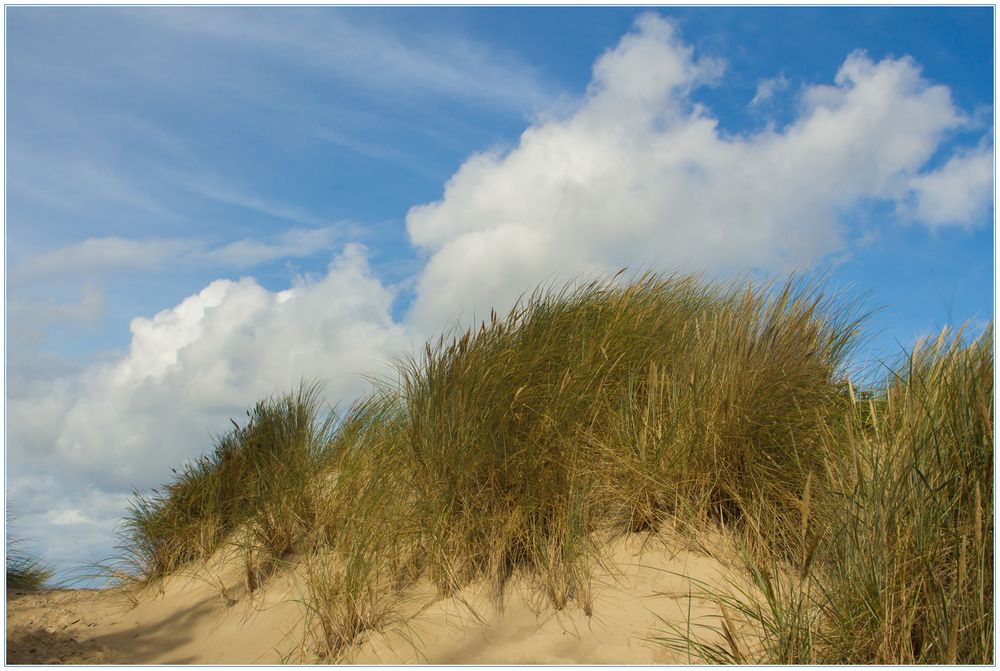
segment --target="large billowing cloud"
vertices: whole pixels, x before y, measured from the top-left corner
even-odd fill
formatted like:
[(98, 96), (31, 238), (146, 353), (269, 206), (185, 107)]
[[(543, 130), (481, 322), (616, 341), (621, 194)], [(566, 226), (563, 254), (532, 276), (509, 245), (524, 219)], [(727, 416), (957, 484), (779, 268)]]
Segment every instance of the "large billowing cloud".
[(948, 88), (925, 82), (916, 63), (906, 58), (874, 62), (861, 52), (850, 53), (831, 84), (805, 88), (796, 119), (786, 126), (743, 135), (726, 135), (710, 111), (691, 100), (698, 85), (726, 84), (718, 62), (697, 58), (670, 22), (650, 14), (638, 20), (635, 31), (597, 61), (587, 97), (571, 116), (531, 126), (513, 149), (475, 155), (451, 178), (440, 201), (412, 208), (406, 221), (413, 243), (430, 255), (413, 310), (413, 319), (428, 326), (489, 305), (505, 306), (535, 283), (587, 269), (607, 270), (639, 264), (721, 270), (752, 267), (781, 272), (806, 265), (841, 248), (845, 242), (844, 215), (875, 198), (906, 204), (914, 216), (934, 225), (966, 221), (989, 204), (992, 191), (992, 151), (957, 158), (937, 172), (921, 173), (948, 133), (969, 123), (952, 102)]
[(131, 347), (125, 356), (90, 368), (74, 378), (61, 378), (12, 392), (9, 402), (12, 450), (11, 463), (18, 472), (34, 471), (37, 476), (54, 467), (65, 477), (110, 491), (128, 491), (131, 486), (150, 487), (165, 477), (180, 461), (196, 456), (210, 445), (213, 432), (226, 430), (229, 417), (242, 417), (243, 410), (268, 393), (294, 388), (302, 378), (325, 378), (329, 398), (350, 400), (363, 393), (369, 384), (358, 374), (385, 374), (389, 358), (410, 347), (402, 327), (392, 322), (391, 309), (394, 294), (370, 274), (363, 248), (353, 244), (334, 260), (324, 278), (301, 281), (285, 291), (269, 292), (250, 278), (215, 281), (193, 296), (149, 319), (133, 319)]
[(230, 428), (229, 418), (242, 418), (245, 409), (267, 394), (292, 389), (303, 379), (324, 379), (329, 400), (351, 401), (370, 387), (361, 374), (387, 374), (389, 359), (411, 347), (402, 327), (392, 321), (391, 309), (395, 294), (370, 274), (363, 246), (350, 245), (332, 262), (324, 278), (301, 279), (288, 290), (272, 293), (250, 278), (215, 281), (177, 305), (150, 318), (133, 319), (131, 345), (125, 355), (72, 376), (32, 382), (10, 390), (8, 466), (13, 473), (7, 492), (25, 535), (37, 537), (45, 556), (66, 560), (90, 560), (110, 553), (115, 519), (123, 514), (125, 502), (133, 487), (147, 489), (169, 478), (170, 469), (210, 448), (213, 436)]
[[(668, 21), (646, 14), (620, 43), (597, 60), (588, 93), (573, 112), (531, 125), (513, 148), (472, 155), (448, 182), (441, 201), (412, 208), (406, 220), (412, 244), (426, 259), (408, 317), (401, 323), (391, 317), (395, 293), (371, 273), (362, 247), (347, 246), (320, 279), (301, 280), (285, 291), (269, 292), (251, 278), (215, 281), (176, 306), (133, 322), (129, 351), (78, 373), (10, 389), (11, 496), (28, 508), (21, 513), (59, 532), (46, 534), (50, 557), (70, 550), (73, 536), (91, 539), (133, 484), (147, 488), (169, 476), (169, 468), (209, 447), (211, 436), (263, 395), (295, 386), (302, 377), (327, 379), (329, 400), (348, 402), (368, 388), (361, 374), (386, 372), (386, 360), (453, 321), (502, 309), (541, 281), (643, 265), (724, 271), (752, 267), (778, 272), (805, 265), (845, 248), (852, 237), (849, 214), (872, 200), (896, 203), (900, 216), (934, 226), (969, 225), (989, 207), (992, 190), (992, 147), (985, 145), (943, 159), (937, 155), (949, 133), (969, 124), (945, 87), (929, 84), (911, 59), (873, 61), (860, 52), (847, 56), (832, 85), (815, 85), (801, 90), (797, 116), (784, 127), (737, 135), (724, 133), (710, 111), (692, 99), (700, 85), (726, 85), (722, 63), (695, 55)], [(314, 249), (331, 243), (296, 235), (264, 248), (247, 241), (221, 249), (220, 257), (271, 255), (272, 249)], [(129, 261), (138, 253), (166, 254), (162, 245), (131, 247), (121, 241), (103, 242), (91, 250)]]

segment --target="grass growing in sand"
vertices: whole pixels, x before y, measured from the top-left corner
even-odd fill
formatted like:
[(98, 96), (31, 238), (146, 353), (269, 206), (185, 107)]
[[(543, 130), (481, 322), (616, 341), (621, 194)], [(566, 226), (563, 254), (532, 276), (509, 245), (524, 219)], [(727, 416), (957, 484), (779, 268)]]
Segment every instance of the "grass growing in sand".
[(33, 556), (17, 550), (9, 551), (6, 558), (6, 584), (9, 589), (34, 590), (43, 588), (52, 579), (52, 571), (42, 562)]
[(703, 593), (750, 625), (749, 634), (739, 641), (733, 624), (724, 617), (709, 629), (723, 634), (727, 645), (720, 645), (703, 636), (690, 637), (673, 628), (661, 640), (677, 650), (693, 645), (705, 660), (717, 663), (748, 661), (779, 663), (886, 664), (992, 663), (994, 642), (993, 595), (994, 586), (993, 423), (994, 365), (992, 326), (974, 342), (966, 341), (960, 332), (944, 330), (936, 340), (921, 345), (890, 372), (883, 388), (861, 401), (853, 394), (840, 431), (829, 434), (837, 449), (824, 448), (826, 483), (802, 497), (799, 527), (803, 551), (801, 563), (765, 563), (747, 554), (746, 563), (752, 589), (736, 586), (726, 593)]
[[(29, 590), (36, 590), (45, 587), (52, 579), (54, 574), (50, 567), (26, 549), (24, 539), (12, 537), (9, 533), (6, 537), (6, 554), (5, 558), (6, 570), (6, 585), (8, 589)], [(11, 521), (8, 516), (8, 523)]]
[(208, 556), (224, 541), (237, 542), (246, 563), (248, 585), (252, 588), (280, 561), (292, 553), (316, 524), (321, 514), (317, 475), (326, 469), (331, 437), (330, 418), (320, 419), (319, 385), (303, 385), (297, 393), (266, 399), (247, 412), (247, 423), (218, 438), (213, 451), (175, 474), (173, 481), (151, 495), (135, 494), (123, 528), (130, 574), (148, 580), (167, 575), (194, 560)]
[[(532, 294), (507, 315), (429, 344), (420, 356), (398, 361), (397, 376), (342, 413), (325, 412), (314, 385), (261, 402), (204, 457), (151, 497), (137, 494), (122, 532), (133, 580), (150, 582), (229, 544), (243, 556), (251, 591), (282, 562), (294, 563), (305, 571), (313, 648), (324, 658), (340, 659), (361, 632), (383, 626), (405, 589), (422, 576), (445, 595), (476, 582), (499, 598), (514, 572), (530, 577), (556, 608), (577, 607), (591, 613), (590, 572), (608, 538), (678, 521), (692, 533), (722, 523), (745, 540), (750, 575), (761, 584), (753, 599), (724, 594), (728, 648), (701, 647), (703, 658), (726, 661), (834, 661), (979, 660), (992, 644), (992, 334), (971, 346), (944, 341), (920, 351), (877, 398), (860, 403), (845, 378), (845, 363), (858, 339), (860, 317), (854, 305), (825, 298), (817, 285), (712, 285), (690, 277), (649, 275), (629, 283), (618, 279)], [(737, 640), (749, 618), (756, 643)]]

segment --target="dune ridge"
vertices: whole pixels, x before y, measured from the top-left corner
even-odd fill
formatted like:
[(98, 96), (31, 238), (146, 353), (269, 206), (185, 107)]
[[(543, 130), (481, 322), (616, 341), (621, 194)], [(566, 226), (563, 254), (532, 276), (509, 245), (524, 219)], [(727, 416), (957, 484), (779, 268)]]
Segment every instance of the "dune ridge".
[[(342, 661), (358, 664), (636, 664), (689, 663), (689, 658), (654, 641), (663, 631), (663, 618), (680, 623), (688, 618), (719, 620), (718, 604), (692, 591), (688, 577), (722, 586), (733, 578), (736, 555), (721, 536), (699, 549), (673, 534), (642, 533), (622, 538), (605, 548), (608, 567), (596, 580), (592, 617), (575, 607), (556, 611), (527, 576), (512, 579), (501, 610), (479, 585), (471, 585), (451, 597), (442, 597), (429, 581), (420, 581), (407, 590), (396, 617), (379, 631), (366, 633)], [(258, 593), (248, 593), (238, 564), (219, 554), (190, 574), (170, 576), (154, 587), (130, 594), (117, 590), (45, 590), (8, 594), (8, 664), (255, 664), (316, 663), (320, 658), (308, 647), (301, 578), (293, 567), (276, 575)]]
[[(137, 493), (122, 528), (122, 560), (107, 568), (140, 617), (131, 625), (87, 638), (118, 654), (203, 659), (195, 640), (217, 642), (213, 655), (252, 661), (618, 661), (685, 661), (723, 663), (983, 663), (993, 656), (993, 325), (975, 339), (948, 328), (884, 368), (884, 382), (859, 390), (851, 379), (850, 356), (861, 339), (865, 315), (856, 301), (826, 296), (817, 282), (711, 284), (695, 277), (647, 274), (629, 279), (620, 276), (535, 291), (510, 312), (428, 343), (421, 355), (398, 360), (396, 378), (374, 381), (373, 392), (342, 411), (325, 409), (316, 383), (262, 400), (204, 455), (152, 494)], [(169, 640), (170, 621), (203, 622), (227, 623), (182, 640)], [(126, 628), (137, 641), (162, 638), (159, 653), (139, 652), (125, 644)], [(664, 600), (661, 613), (644, 605), (667, 594), (686, 597), (686, 611)]]

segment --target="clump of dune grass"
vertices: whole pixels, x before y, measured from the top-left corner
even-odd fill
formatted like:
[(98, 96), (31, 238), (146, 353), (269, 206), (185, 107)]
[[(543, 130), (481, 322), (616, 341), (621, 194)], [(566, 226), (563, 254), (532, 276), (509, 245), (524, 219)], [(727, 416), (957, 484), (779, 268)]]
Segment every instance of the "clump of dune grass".
[(54, 576), (54, 572), (50, 565), (39, 558), (29, 548), (30, 540), (10, 532), (11, 526), (16, 517), (8, 508), (6, 514), (7, 533), (5, 535), (5, 546), (6, 584), (8, 589), (29, 590), (35, 590), (48, 586)]
[[(860, 401), (853, 393), (843, 421), (827, 434), (837, 447), (826, 451), (827, 477), (822, 486), (803, 501), (800, 529), (803, 562), (765, 565), (748, 555), (746, 562), (755, 590), (739, 588), (714, 596), (752, 628), (754, 657), (742, 660), (760, 663), (822, 663), (987, 664), (993, 661), (994, 631), (993, 608), (993, 410), (994, 374), (993, 325), (971, 343), (959, 332), (944, 330), (936, 340), (921, 343), (890, 372), (886, 384)], [(662, 638), (669, 647), (689, 646), (708, 662), (733, 663), (738, 661), (735, 651), (699, 635), (681, 637), (676, 629)], [(720, 623), (709, 627), (716, 633), (725, 626), (720, 615)]]
[(304, 559), (307, 615), (307, 626), (313, 638), (313, 648), (324, 659), (341, 659), (358, 636), (367, 630), (380, 628), (391, 612), (397, 596), (418, 578), (423, 568), (419, 529), (415, 526), (413, 490), (401, 438), (402, 427), (399, 398), (387, 390), (358, 401), (345, 415), (331, 443), (329, 468), (317, 474), (323, 484), (322, 507), (310, 552)]
[(830, 302), (809, 285), (717, 287), (690, 278), (647, 276), (631, 284), (593, 284), (580, 289), (536, 294), (508, 315), (432, 347), (402, 366), (406, 439), (428, 559), (444, 592), (476, 576), (487, 576), (498, 590), (513, 569), (524, 566), (544, 578), (556, 606), (585, 593), (594, 530), (603, 528), (631, 531), (654, 526), (679, 508), (739, 525), (754, 502), (766, 498), (778, 510), (793, 507), (809, 473), (820, 469), (816, 415), (826, 415), (843, 405), (844, 395), (836, 380), (854, 337), (856, 321), (833, 310)]
[(146, 581), (166, 575), (195, 560), (206, 558), (226, 540), (234, 540), (246, 562), (248, 587), (253, 589), (276, 562), (289, 555), (313, 527), (317, 511), (313, 473), (320, 471), (327, 456), (332, 415), (322, 413), (319, 385), (303, 384), (298, 391), (263, 400), (248, 412), (245, 425), (234, 424), (233, 430), (217, 439), (213, 450), (175, 473), (173, 481), (149, 495), (136, 493), (121, 531), (122, 542), (134, 576)]
[(6, 585), (8, 589), (29, 590), (36, 590), (45, 587), (51, 580), (53, 576), (53, 571), (47, 564), (26, 550), (22, 539), (12, 538), (8, 536), (6, 540)]
[(989, 663), (993, 656), (993, 409), (994, 377), (993, 326), (974, 342), (964, 342), (961, 333), (943, 331), (935, 341), (922, 344), (893, 372), (883, 395), (856, 407), (852, 450), (856, 463), (837, 463), (835, 481), (841, 504), (827, 509), (837, 515), (826, 520), (830, 539), (821, 547), (826, 585), (823, 608), (830, 629), (824, 637), (825, 657), (837, 662), (938, 663)]
[(825, 297), (816, 285), (791, 280), (783, 285), (711, 284), (692, 277), (647, 275), (629, 282), (617, 279), (536, 291), (507, 314), (428, 344), (421, 355), (398, 360), (396, 379), (386, 380), (336, 420), (319, 418), (315, 388), (257, 404), (248, 423), (218, 440), (213, 452), (181, 472), (159, 494), (135, 497), (123, 538), (140, 577), (161, 577), (227, 543), (246, 549), (249, 582), (260, 580), (277, 561), (293, 556), (305, 563), (309, 621), (323, 657), (340, 658), (362, 632), (382, 625), (393, 603), (416, 578), (426, 577), (445, 595), (475, 583), (498, 598), (515, 572), (528, 577), (557, 609), (575, 605), (591, 613), (590, 572), (606, 536), (656, 528), (665, 521), (681, 519), (692, 526), (722, 524), (753, 540), (753, 557), (776, 561), (799, 557), (801, 500), (830, 486), (828, 418), (841, 418), (853, 408), (842, 376), (860, 324), (854, 306)]

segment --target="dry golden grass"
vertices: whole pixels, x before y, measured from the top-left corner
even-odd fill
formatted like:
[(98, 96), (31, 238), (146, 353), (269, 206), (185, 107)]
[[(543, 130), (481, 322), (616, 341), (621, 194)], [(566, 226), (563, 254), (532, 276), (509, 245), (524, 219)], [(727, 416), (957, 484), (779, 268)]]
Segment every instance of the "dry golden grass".
[[(382, 626), (403, 590), (424, 576), (446, 595), (479, 581), (497, 598), (515, 571), (532, 577), (555, 608), (593, 609), (590, 574), (608, 537), (656, 528), (669, 519), (692, 531), (725, 524), (744, 538), (753, 594), (719, 595), (728, 647), (701, 650), (709, 661), (984, 661), (992, 646), (992, 334), (971, 345), (942, 340), (917, 352), (876, 398), (860, 403), (845, 378), (845, 364), (859, 336), (860, 317), (854, 304), (825, 298), (817, 285), (791, 281), (783, 285), (711, 285), (690, 277), (649, 275), (535, 292), (506, 316), (428, 344), (421, 356), (399, 360), (396, 377), (342, 413), (323, 412), (315, 386), (260, 403), (201, 460), (152, 497), (137, 495), (122, 534), (135, 580), (154, 580), (230, 542), (243, 555), (251, 588), (283, 561), (305, 565), (313, 646), (329, 659), (339, 659), (362, 631)], [(752, 645), (737, 640), (747, 619), (759, 638)]]

